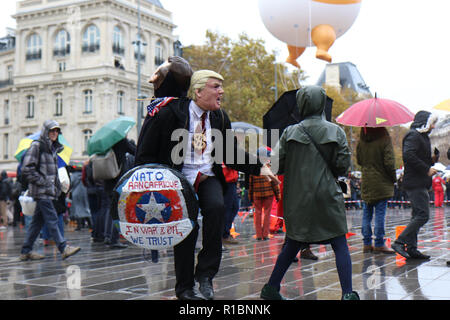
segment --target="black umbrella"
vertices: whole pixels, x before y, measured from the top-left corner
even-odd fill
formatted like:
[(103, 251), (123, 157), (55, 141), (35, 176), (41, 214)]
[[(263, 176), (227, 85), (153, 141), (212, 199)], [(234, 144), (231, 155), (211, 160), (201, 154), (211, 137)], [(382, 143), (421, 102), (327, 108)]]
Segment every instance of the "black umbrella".
[[(303, 120), (300, 115), (297, 105), (296, 96), (297, 90), (291, 90), (283, 93), (270, 109), (263, 117), (263, 128), (267, 130), (267, 145), (273, 148), (276, 142), (275, 140), (272, 146), (271, 135), (271, 129), (279, 129), (279, 138), (286, 127), (290, 125), (295, 124)], [(333, 101), (328, 95), (325, 108), (325, 115), (327, 120), (331, 122), (331, 114)]]

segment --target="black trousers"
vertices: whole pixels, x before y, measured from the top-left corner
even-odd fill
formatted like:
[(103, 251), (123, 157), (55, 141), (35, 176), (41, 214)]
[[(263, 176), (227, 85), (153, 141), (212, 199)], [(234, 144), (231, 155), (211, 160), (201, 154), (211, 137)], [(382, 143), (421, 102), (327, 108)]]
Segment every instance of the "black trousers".
[(430, 214), (429, 205), (430, 200), (428, 190), (425, 188), (419, 188), (417, 189), (407, 190), (407, 195), (411, 202), (412, 211), (411, 214), (411, 220), (407, 226), (399, 236), (397, 240), (399, 242), (407, 245), (408, 248), (413, 249), (417, 249), (417, 245), (418, 239), (417, 237), (421, 227), (422, 227), (428, 222)]
[(198, 236), (199, 226), (196, 224), (188, 237), (179, 244), (174, 247), (174, 253), (176, 280), (175, 290), (178, 297), (183, 291), (194, 288), (196, 278), (198, 280), (204, 278), (212, 279), (218, 272), (220, 265), (222, 253), (222, 238), (225, 210), (222, 184), (216, 177), (209, 177), (199, 185), (198, 194), (200, 212), (203, 218), (202, 233), (202, 248), (198, 255), (197, 265), (195, 267), (195, 248)]

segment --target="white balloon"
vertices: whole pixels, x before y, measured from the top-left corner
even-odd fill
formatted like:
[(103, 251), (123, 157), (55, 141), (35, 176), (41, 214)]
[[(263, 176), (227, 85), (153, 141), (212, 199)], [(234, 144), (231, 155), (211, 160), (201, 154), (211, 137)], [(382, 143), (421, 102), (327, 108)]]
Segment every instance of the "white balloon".
[(342, 1), (333, 0), (259, 0), (259, 7), (260, 15), (265, 26), (276, 38), (292, 46), (301, 47), (305, 47), (314, 46), (311, 39), (311, 30), (318, 25), (325, 24), (330, 25), (334, 30), (337, 38), (343, 35), (353, 24), (359, 13), (361, 2), (341, 0)]

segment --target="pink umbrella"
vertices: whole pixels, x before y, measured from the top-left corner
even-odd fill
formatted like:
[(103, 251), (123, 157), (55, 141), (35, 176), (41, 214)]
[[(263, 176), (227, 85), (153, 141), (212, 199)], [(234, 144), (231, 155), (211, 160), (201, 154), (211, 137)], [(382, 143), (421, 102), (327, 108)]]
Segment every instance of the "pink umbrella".
[(359, 127), (387, 127), (407, 123), (413, 121), (415, 115), (409, 109), (397, 102), (392, 100), (377, 98), (376, 93), (374, 98), (364, 100), (354, 104), (336, 118), (337, 122), (344, 125)]

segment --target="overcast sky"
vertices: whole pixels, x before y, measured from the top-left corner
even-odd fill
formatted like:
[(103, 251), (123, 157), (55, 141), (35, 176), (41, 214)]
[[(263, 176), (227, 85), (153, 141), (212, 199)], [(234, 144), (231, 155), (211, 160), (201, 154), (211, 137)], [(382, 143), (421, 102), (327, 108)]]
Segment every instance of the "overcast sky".
[[(450, 7), (450, 0), (363, 0), (360, 12), (354, 24), (342, 37), (338, 38), (329, 51), (333, 58), (333, 62), (351, 62), (355, 64), (373, 94), (377, 92), (378, 97), (396, 100), (415, 112), (422, 109), (429, 110), (435, 105), (442, 101), (450, 98), (450, 21), (449, 17)], [(184, 45), (203, 44), (205, 40), (205, 31), (209, 29), (237, 40), (238, 33), (245, 32), (251, 37), (265, 40), (268, 52), (277, 51), (277, 60), (283, 63), (287, 54), (284, 43), (275, 38), (267, 31), (260, 18), (257, 0), (160, 0), (163, 6), (173, 12), (173, 21), (179, 27), (174, 30)], [(315, 48), (308, 48), (298, 61), (309, 77), (308, 83), (315, 84), (327, 62), (315, 59)], [(15, 27), (15, 21), (9, 17), (15, 12), (15, 0), (3, 0), (0, 15), (0, 30), (4, 35), (6, 26)]]

